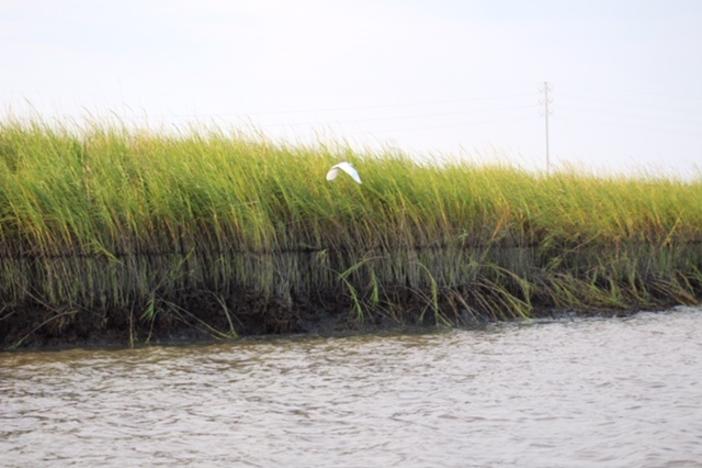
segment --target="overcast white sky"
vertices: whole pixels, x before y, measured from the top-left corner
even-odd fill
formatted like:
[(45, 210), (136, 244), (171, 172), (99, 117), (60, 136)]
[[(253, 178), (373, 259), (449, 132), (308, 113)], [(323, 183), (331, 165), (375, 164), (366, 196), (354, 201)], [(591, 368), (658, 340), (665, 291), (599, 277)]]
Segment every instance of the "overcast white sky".
[(533, 169), (544, 166), (544, 132), (539, 90), (544, 79), (552, 83), (551, 149), (555, 164), (574, 163), (590, 169), (612, 171), (667, 171), (689, 177), (702, 167), (702, 2), (693, 0), (547, 1), (492, 1), (308, 0), (174, 1), (0, 0), (0, 112), (78, 118), (112, 112), (127, 120), (169, 126), (195, 121), (240, 126), (253, 124), (271, 136), (299, 142), (315, 138), (344, 138), (356, 145), (400, 147), (414, 153), (480, 154), (482, 159), (507, 160)]

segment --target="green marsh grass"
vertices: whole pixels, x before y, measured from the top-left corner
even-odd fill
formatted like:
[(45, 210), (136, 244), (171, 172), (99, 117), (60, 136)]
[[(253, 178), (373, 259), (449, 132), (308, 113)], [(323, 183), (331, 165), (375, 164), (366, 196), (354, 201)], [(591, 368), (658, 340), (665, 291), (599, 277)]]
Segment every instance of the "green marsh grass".
[[(37, 122), (4, 121), (0, 127), (0, 322), (21, 319), (27, 310), (44, 310), (41, 322), (55, 318), (63, 327), (75, 320), (94, 321), (96, 330), (122, 313), (131, 331), (135, 322), (150, 324), (164, 314), (208, 329), (216, 337), (231, 337), (242, 331), (297, 330), (302, 307), (347, 317), (349, 323), (427, 323), (443, 325), (524, 317), (549, 309), (587, 311), (657, 307), (698, 301), (702, 290), (702, 182), (657, 178), (598, 177), (569, 171), (547, 176), (504, 166), (478, 166), (467, 163), (426, 164), (397, 153), (358, 153), (344, 147), (291, 146), (219, 131), (202, 130), (171, 134), (94, 124), (74, 131)], [(350, 160), (361, 172), (362, 186), (342, 177), (330, 184), (323, 177), (330, 166), (342, 160)], [(210, 324), (196, 309), (207, 303), (222, 316), (223, 329)]]

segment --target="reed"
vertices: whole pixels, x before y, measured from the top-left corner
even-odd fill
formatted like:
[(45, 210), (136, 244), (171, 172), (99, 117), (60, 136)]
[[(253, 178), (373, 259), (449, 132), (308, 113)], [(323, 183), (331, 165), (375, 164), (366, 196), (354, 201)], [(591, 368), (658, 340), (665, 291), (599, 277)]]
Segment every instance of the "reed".
[[(505, 166), (478, 166), (463, 162), (424, 164), (396, 152), (359, 154), (343, 146), (292, 146), (221, 131), (201, 130), (171, 134), (129, 129), (118, 125), (90, 125), (73, 130), (43, 123), (5, 120), (0, 127), (0, 338), (26, 336), (19, 331), (52, 329), (56, 335), (79, 324), (84, 336), (109, 326), (128, 327), (132, 338), (143, 341), (156, 320), (201, 328), (218, 337), (243, 333), (300, 330), (308, 316), (343, 316), (345, 326), (384, 323), (450, 324), (530, 316), (549, 309), (592, 310), (646, 308), (699, 301), (702, 289), (702, 179), (691, 181), (649, 177), (600, 177), (564, 171), (548, 177)], [(330, 184), (323, 179), (328, 167), (341, 160), (351, 160), (363, 176), (363, 186), (342, 178)]]

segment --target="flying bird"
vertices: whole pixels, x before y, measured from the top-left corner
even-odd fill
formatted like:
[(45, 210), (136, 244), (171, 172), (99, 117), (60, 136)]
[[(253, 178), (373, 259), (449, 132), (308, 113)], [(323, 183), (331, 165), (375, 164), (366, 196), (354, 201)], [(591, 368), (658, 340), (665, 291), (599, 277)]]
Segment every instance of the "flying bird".
[(326, 175), (326, 180), (330, 181), (334, 180), (338, 175), (340, 171), (342, 171), (349, 175), (353, 180), (359, 184), (362, 183), (359, 175), (356, 169), (348, 162), (344, 161), (333, 166), (331, 168)]

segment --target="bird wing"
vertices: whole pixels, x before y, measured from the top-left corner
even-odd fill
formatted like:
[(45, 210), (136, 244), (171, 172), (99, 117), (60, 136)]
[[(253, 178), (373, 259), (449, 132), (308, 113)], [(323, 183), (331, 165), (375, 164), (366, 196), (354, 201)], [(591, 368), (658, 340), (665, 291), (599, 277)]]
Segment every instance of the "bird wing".
[(326, 179), (327, 181), (331, 181), (335, 179), (338, 175), (339, 171), (339, 169), (337, 166), (333, 166), (327, 173), (326, 175)]
[(361, 182), (360, 176), (356, 169), (348, 162), (344, 161), (334, 166), (334, 168), (338, 168), (348, 174), (353, 180), (359, 184), (363, 183)]

